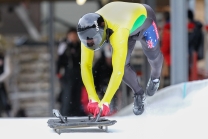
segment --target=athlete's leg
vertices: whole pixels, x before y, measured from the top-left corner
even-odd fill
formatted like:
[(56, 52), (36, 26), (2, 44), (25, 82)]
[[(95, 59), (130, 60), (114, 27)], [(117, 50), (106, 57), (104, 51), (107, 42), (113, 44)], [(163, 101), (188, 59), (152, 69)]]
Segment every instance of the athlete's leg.
[[(151, 49), (149, 48), (148, 47), (148, 45), (145, 39), (143, 39), (139, 42), (141, 42), (143, 49), (144, 53), (146, 56), (151, 67), (151, 73), (150, 75), (151, 79), (159, 79), (161, 74), (163, 60), (163, 56), (160, 50), (160, 48), (158, 44), (155, 46), (156, 47)], [(149, 49), (145, 49), (147, 48)]]
[(130, 64), (130, 62), (131, 54), (135, 46), (136, 40), (132, 38), (137, 37), (135, 36), (131, 36), (133, 37), (129, 37), (128, 44), (128, 50), (127, 55), (125, 68), (125, 72), (123, 78), (124, 83), (128, 85), (132, 90), (134, 93), (135, 95), (135, 93), (138, 94), (143, 94), (143, 90), (141, 86), (139, 84), (136, 72), (133, 70)]
[(141, 42), (144, 53), (146, 56), (151, 67), (151, 70), (150, 79), (147, 86), (146, 91), (147, 94), (151, 96), (156, 92), (159, 86), (159, 81), (161, 73), (163, 61), (163, 56), (160, 50), (159, 41), (159, 36), (157, 28), (155, 15), (153, 11), (149, 6), (145, 5), (143, 6), (145, 6), (147, 10), (148, 16), (146, 20), (147, 21), (145, 26), (141, 35), (140, 42)]
[(140, 115), (142, 114), (144, 110), (144, 106), (145, 94), (142, 88), (139, 84), (136, 73), (135, 72), (131, 67), (130, 64), (130, 60), (131, 54), (134, 48), (136, 41), (136, 40), (138, 36), (130, 36), (128, 42), (128, 51), (126, 60), (125, 71), (123, 78), (123, 81), (133, 90), (134, 94), (134, 100), (133, 111), (135, 115)]
[(151, 67), (151, 71), (150, 78), (147, 84), (146, 90), (146, 94), (150, 96), (153, 96), (158, 89), (159, 87), (160, 81), (160, 77), (162, 68), (163, 60), (163, 56), (160, 50), (160, 48), (158, 44), (154, 47), (156, 48), (148, 48), (148, 45), (144, 37), (140, 42), (141, 42), (143, 49), (144, 52), (147, 57), (149, 63)]

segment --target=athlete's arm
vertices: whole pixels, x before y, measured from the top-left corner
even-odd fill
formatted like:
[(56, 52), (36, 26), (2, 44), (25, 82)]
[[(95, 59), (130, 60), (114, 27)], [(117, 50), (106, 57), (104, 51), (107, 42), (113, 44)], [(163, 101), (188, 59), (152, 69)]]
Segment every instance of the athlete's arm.
[(127, 48), (128, 42), (129, 30), (125, 29), (120, 29), (115, 32), (114, 32), (110, 38), (110, 41), (113, 48), (112, 61), (113, 68), (113, 72), (110, 79), (109, 84), (107, 88), (106, 92), (100, 104), (98, 105), (102, 106), (102, 104), (107, 102), (109, 105), (115, 93), (119, 87), (122, 80), (124, 74), (124, 70), (125, 66), (126, 58), (128, 47)]
[(82, 44), (81, 47), (81, 73), (83, 82), (86, 88), (88, 94), (88, 98), (94, 100), (98, 102), (100, 102), (100, 101), (95, 89), (93, 76), (92, 73), (92, 67), (94, 55), (94, 51), (92, 50), (91, 50)]

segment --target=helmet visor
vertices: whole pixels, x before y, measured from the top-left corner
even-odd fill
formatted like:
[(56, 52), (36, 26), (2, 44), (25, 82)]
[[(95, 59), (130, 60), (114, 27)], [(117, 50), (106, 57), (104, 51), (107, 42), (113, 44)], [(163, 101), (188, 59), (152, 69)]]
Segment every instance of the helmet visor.
[(103, 34), (103, 30), (100, 29), (99, 31), (88, 30), (84, 32), (78, 32), (79, 37), (81, 41), (84, 45), (90, 49), (94, 50), (94, 51), (99, 49), (101, 48), (103, 43), (104, 43)]

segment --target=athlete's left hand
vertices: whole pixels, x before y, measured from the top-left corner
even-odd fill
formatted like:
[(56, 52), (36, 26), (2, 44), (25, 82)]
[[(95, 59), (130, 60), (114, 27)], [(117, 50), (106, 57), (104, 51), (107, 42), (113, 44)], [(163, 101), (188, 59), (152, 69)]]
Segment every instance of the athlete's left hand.
[(101, 108), (101, 116), (100, 114), (101, 117), (106, 116), (109, 114), (110, 110), (109, 104), (107, 103), (100, 103), (94, 112), (94, 117), (96, 117), (99, 113)]

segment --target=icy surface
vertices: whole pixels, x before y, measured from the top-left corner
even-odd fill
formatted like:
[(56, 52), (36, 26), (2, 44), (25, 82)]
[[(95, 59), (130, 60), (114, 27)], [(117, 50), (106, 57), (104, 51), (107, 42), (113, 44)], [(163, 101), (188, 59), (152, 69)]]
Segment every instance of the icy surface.
[(109, 133), (101, 132), (95, 127), (91, 128), (87, 128), (76, 130), (65, 130), (60, 135), (56, 133), (50, 128), (48, 127), (47, 122), (48, 118), (24, 118), (12, 119), (0, 118), (0, 138), (15, 139), (13, 138), (30, 139), (37, 139), (41, 138), (50, 139), (73, 139), (71, 138), (79, 139), (83, 138), (84, 139), (88, 138), (91, 139), (95, 138), (98, 139), (118, 139), (122, 138), (129, 139), (133, 138), (144, 139), (208, 139), (208, 81), (199, 81), (201, 82), (196, 82), (178, 85), (169, 87), (160, 91), (152, 97), (148, 97), (147, 99), (145, 112), (141, 116), (137, 116), (133, 115), (132, 109), (132, 105), (129, 106), (122, 111), (116, 115), (108, 118), (109, 119), (117, 120), (116, 124), (112, 126), (109, 126)]

